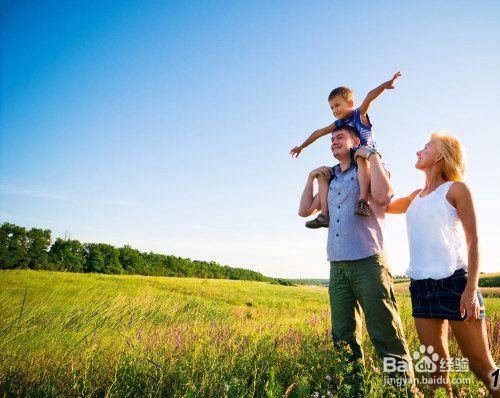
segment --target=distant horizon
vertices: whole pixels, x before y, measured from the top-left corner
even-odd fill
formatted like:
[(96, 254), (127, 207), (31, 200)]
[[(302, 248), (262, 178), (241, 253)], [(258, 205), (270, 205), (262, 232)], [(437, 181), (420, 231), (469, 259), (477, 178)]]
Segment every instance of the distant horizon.
[[(203, 262), (210, 262), (214, 261), (221, 266), (227, 266), (233, 268), (240, 268), (253, 271), (260, 273), (264, 276), (276, 279), (293, 280), (309, 280), (328, 281), (329, 279), (328, 277), (324, 278), (320, 278), (304, 276), (292, 277), (283, 276), (281, 277), (269, 275), (262, 273), (259, 269), (255, 269), (243, 267), (239, 265), (227, 264), (220, 263), (215, 260), (211, 260), (199, 258), (192, 258), (189, 256), (179, 256), (174, 253), (166, 252), (152, 252), (152, 253), (178, 257), (188, 259), (194, 262), (198, 261)], [(51, 244), (53, 244), (56, 239), (73, 240), (77, 240), (84, 244), (110, 244), (106, 242), (100, 242), (80, 241), (78, 238), (72, 237), (69, 233), (64, 236), (60, 236), (56, 237), (52, 236), (52, 240)], [(392, 273), (394, 278), (410, 278), (404, 274), (396, 274)], [(500, 270), (491, 272), (480, 271), (480, 274), (492, 274), (500, 272)], [(126, 244), (133, 249), (141, 251), (143, 253), (149, 253), (149, 251), (142, 251), (133, 246)], [(19, 225), (25, 228), (29, 229), (34, 228), (31, 226)], [(118, 248), (126, 246), (125, 245), (119, 246), (114, 246)], [(143, 275), (146, 276), (156, 276), (154, 275)], [(40, 227), (42, 229), (50, 229), (46, 228)]]
[[(79, 240), (131, 246), (137, 249), (228, 264), (280, 278), (328, 278), (329, 264), (326, 258), (326, 229), (312, 231), (304, 227), (305, 220), (297, 215), (300, 196), (309, 171), (319, 166), (333, 164), (328, 137), (321, 138), (293, 160), (288, 153), (293, 146), (300, 145), (311, 132), (334, 121), (326, 99), (332, 88), (345, 84), (353, 89), (357, 105), (367, 92), (400, 70), (403, 76), (373, 103), (370, 114), (378, 147), (390, 172), (396, 196), (407, 194), (424, 185), (424, 175), (415, 169), (416, 151), (423, 147), (432, 131), (447, 131), (462, 140), (468, 156), (467, 181), (474, 195), (481, 251), (480, 272), (499, 272), (500, 215), (498, 209), (500, 163), (491, 160), (499, 147), (495, 110), (500, 108), (497, 39), (500, 35), (500, 3), (487, 1), (450, 7), (444, 3), (402, 4), (393, 0), (382, 7), (371, 2), (351, 3), (320, 1), (314, 7), (304, 4), (217, 2), (203, 7), (194, 3), (109, 0), (98, 4), (79, 2), (70, 4), (50, 0), (41, 3), (3, 2), (1, 6), (2, 23), (0, 77), (1, 130), (0, 135), (0, 222), (51, 229), (55, 237), (63, 237), (66, 231)], [(409, 263), (405, 216), (387, 215), (385, 241), (391, 272), (402, 276)], [(338, 27), (335, 22), (348, 16), (354, 26)]]

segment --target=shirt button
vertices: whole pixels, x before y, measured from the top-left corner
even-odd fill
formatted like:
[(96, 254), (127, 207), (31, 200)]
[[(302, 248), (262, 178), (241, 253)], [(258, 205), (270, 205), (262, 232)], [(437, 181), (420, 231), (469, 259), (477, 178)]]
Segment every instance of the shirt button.
[(340, 195), (340, 192), (337, 194)]
[(336, 234), (336, 237), (340, 236), (338, 235), (340, 234)]
[(339, 219), (337, 219), (336, 222), (339, 222)]
[(338, 206), (338, 209), (340, 209), (340, 206)]

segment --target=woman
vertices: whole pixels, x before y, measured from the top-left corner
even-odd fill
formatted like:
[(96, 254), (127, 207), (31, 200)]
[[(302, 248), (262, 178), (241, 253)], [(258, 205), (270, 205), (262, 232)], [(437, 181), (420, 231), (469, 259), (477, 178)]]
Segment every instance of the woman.
[[(412, 305), (412, 314), (421, 344), (428, 348), (427, 353), (431, 353), (433, 347), (439, 358), (430, 356), (435, 363), (437, 370), (433, 375), (441, 386), (445, 387), (449, 396), (453, 396), (446, 364), (441, 358), (449, 358), (448, 343), (448, 324), (450, 325), (462, 353), (469, 361), (469, 367), (486, 386), (493, 397), (500, 397), (500, 391), (494, 386), (492, 373), (497, 369), (489, 349), (485, 323), (484, 301), (478, 289), (479, 269), (478, 241), (475, 212), (470, 190), (464, 182), (465, 160), (460, 142), (451, 135), (432, 134), (429, 142), (417, 154), (418, 159), (415, 167), (426, 174), (425, 188), (414, 191), (408, 196), (394, 200), (389, 204), (387, 212), (397, 214), (406, 213), (408, 237), (410, 250), (410, 265), (406, 273), (410, 276), (410, 289)], [(461, 223), (466, 238), (467, 258), (462, 252), (463, 245), (459, 232)]]

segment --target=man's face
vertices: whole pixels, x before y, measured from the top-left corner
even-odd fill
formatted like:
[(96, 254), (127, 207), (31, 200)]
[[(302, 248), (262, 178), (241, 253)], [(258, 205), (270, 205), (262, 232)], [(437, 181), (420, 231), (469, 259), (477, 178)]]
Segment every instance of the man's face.
[(337, 96), (329, 100), (330, 107), (335, 118), (338, 119), (342, 119), (350, 115), (353, 109), (354, 104), (353, 100), (346, 100), (341, 96)]
[(350, 150), (351, 148), (359, 145), (359, 138), (354, 139), (348, 131), (344, 130), (337, 130), (332, 136), (331, 142), (332, 142), (331, 146), (331, 150), (333, 155), (336, 159), (340, 160), (347, 156), (350, 157)]

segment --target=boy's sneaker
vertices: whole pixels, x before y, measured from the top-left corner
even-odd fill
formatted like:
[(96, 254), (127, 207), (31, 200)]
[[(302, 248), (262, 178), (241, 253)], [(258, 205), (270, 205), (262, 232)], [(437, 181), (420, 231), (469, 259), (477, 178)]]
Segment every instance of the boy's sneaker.
[(308, 229), (309, 228), (315, 229), (323, 227), (328, 228), (329, 226), (329, 217), (326, 216), (322, 214), (320, 214), (314, 219), (306, 222), (305, 225)]
[(371, 209), (369, 204), (366, 200), (360, 199), (357, 203), (356, 205), (354, 214), (362, 216), (369, 217), (371, 214)]

